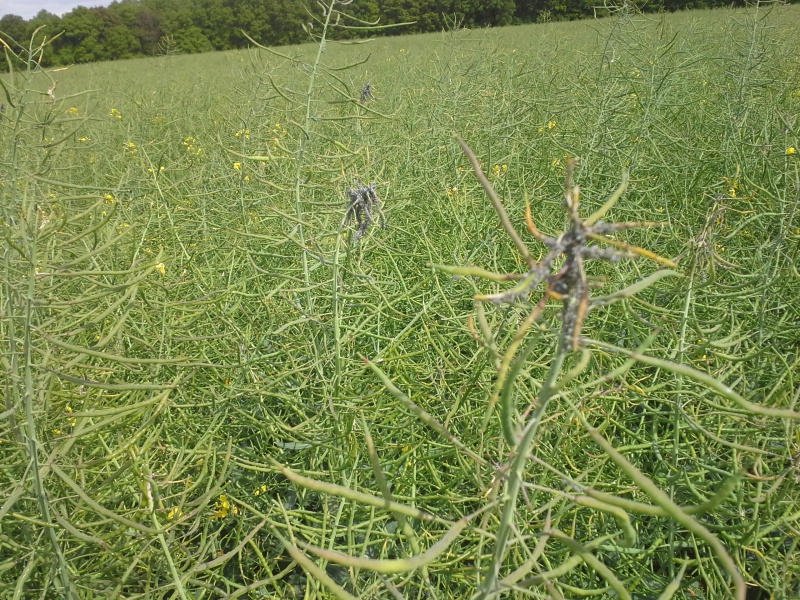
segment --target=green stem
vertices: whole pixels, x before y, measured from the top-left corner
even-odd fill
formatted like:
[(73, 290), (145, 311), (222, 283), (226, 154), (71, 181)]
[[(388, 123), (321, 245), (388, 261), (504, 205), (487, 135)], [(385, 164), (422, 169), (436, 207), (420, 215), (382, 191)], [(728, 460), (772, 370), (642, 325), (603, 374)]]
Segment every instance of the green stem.
[[(77, 597), (71, 582), (67, 563), (58, 538), (51, 514), (50, 503), (46, 492), (38, 458), (40, 446), (37, 435), (37, 423), (34, 411), (34, 397), (36, 393), (34, 374), (37, 366), (34, 362), (32, 336), (34, 329), (35, 311), (38, 224), (36, 203), (29, 197), (28, 188), (24, 186), (21, 195), (17, 197), (20, 167), (19, 162), (20, 141), (19, 134), (31, 91), (31, 82), (38, 69), (35, 59), (36, 51), (31, 40), (28, 55), (26, 75), (21, 78), (22, 88), (17, 90), (15, 124), (11, 160), (11, 208), (19, 204), (20, 211), (26, 218), (17, 225), (7, 212), (5, 227), (12, 230), (6, 237), (5, 257), (6, 281), (5, 289), (8, 296), (6, 302), (11, 362), (10, 380), (13, 387), (22, 384), (22, 404), (25, 414), (25, 438), (34, 490), (43, 522), (47, 524), (47, 535), (56, 558), (55, 565), (65, 597)], [(26, 264), (24, 276), (27, 286), (18, 290), (10, 283), (14, 274), (11, 255), (15, 251), (22, 253), (20, 257)], [(21, 320), (22, 346), (22, 366), (17, 361), (17, 343), (14, 322), (15, 318)], [(16, 249), (9, 243), (8, 236), (13, 232), (18, 236), (19, 242)], [(20, 315), (15, 313), (13, 296), (20, 297)], [(13, 396), (19, 398), (19, 391)]]
[(582, 419), (591, 436), (595, 441), (617, 465), (624, 472), (658, 505), (673, 519), (694, 535), (702, 539), (712, 549), (721, 565), (730, 577), (734, 587), (734, 597), (738, 600), (745, 600), (747, 587), (744, 579), (734, 561), (718, 538), (714, 535), (704, 526), (671, 500), (667, 494), (660, 490), (655, 483), (632, 464), (618, 451), (595, 429)]
[(329, 399), (331, 412), (335, 415), (334, 400), (338, 397), (339, 387), (341, 380), (341, 334), (340, 311), (340, 303), (339, 292), (341, 287), (339, 271), (339, 259), (341, 246), (345, 225), (345, 220), (343, 219), (337, 234), (336, 243), (333, 257), (332, 274), (332, 295), (331, 299), (332, 307), (332, 314), (334, 334), (334, 366), (335, 370), (332, 385), (332, 391)]
[[(673, 473), (677, 473), (679, 465), (681, 432), (681, 407), (683, 400), (683, 377), (678, 377), (675, 401), (673, 405), (673, 434), (672, 467)], [(679, 344), (678, 351), (675, 362), (683, 364), (687, 345), (686, 343), (689, 311), (693, 301), (694, 279), (694, 264), (689, 277), (687, 293), (681, 316)], [(677, 533), (675, 520), (669, 520), (668, 546), (670, 554), (670, 575), (674, 578), (676, 574), (675, 567), (676, 563), (675, 550), (675, 544)], [(674, 477), (670, 478), (669, 497), (671, 501), (676, 502), (675, 493), (676, 489)], [(657, 437), (654, 431), (654, 439)]]
[(515, 450), (515, 457), (511, 466), (500, 523), (496, 536), (495, 549), (493, 555), (492, 566), (476, 597), (479, 600), (483, 600), (494, 591), (505, 554), (508, 541), (512, 530), (518, 496), (523, 482), (527, 457), (550, 399), (559, 391), (560, 387), (556, 383), (569, 349), (569, 341), (563, 334), (559, 339), (558, 345), (546, 379), (540, 391), (536, 408), (533, 410)]
[(295, 177), (295, 207), (297, 222), (299, 242), (302, 249), (301, 257), (303, 269), (306, 299), (306, 316), (311, 316), (314, 310), (310, 282), (310, 276), (303, 220), (304, 211), (302, 202), (303, 170), (305, 166), (304, 161), (312, 123), (312, 99), (317, 72), (321, 61), (321, 57), (326, 48), (327, 33), (337, 0), (331, 0), (326, 9), (325, 20), (317, 49), (317, 53), (309, 75), (309, 80), (306, 94), (305, 115), (296, 162)]
[(178, 596), (183, 600), (190, 600), (187, 594), (180, 576), (179, 575), (163, 532), (164, 530), (155, 512), (155, 507), (152, 495), (151, 487), (156, 486), (152, 476), (148, 475), (147, 480), (144, 484), (146, 488), (146, 493), (150, 515), (154, 528), (158, 532), (157, 536), (172, 577)]

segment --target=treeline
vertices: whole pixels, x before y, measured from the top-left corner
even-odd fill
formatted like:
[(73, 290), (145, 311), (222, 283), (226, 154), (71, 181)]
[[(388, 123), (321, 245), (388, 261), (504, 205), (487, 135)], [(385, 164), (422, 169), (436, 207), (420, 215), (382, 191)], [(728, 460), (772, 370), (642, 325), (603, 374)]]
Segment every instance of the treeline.
[[(29, 21), (11, 13), (0, 18), (0, 34), (7, 43), (27, 43), (35, 31), (41, 27), (38, 35), (52, 38), (60, 33), (43, 58), (48, 66), (175, 53), (193, 53), (246, 47), (249, 43), (242, 31), (263, 45), (282, 45), (309, 41), (304, 25), (318, 16), (319, 6), (310, 0), (119, 0), (106, 7), (89, 8), (79, 7), (61, 17), (43, 10)], [(414, 33), (436, 31), (458, 24), (465, 27), (493, 26), (554, 20), (571, 20), (593, 15), (602, 4), (596, 0), (356, 0), (344, 9), (356, 19), (383, 24), (414, 23), (398, 29), (382, 30), (383, 34)], [(744, 4), (745, 0), (639, 0), (641, 11), (668, 11)], [(363, 30), (338, 29), (335, 35), (353, 37)]]

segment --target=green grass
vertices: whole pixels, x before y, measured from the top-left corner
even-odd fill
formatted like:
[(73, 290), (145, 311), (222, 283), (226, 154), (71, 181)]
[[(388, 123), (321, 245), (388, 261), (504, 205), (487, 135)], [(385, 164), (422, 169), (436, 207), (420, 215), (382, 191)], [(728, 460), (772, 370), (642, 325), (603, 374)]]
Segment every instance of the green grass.
[[(0, 127), (1, 195), (4, 229), (0, 324), (6, 405), (0, 420), (0, 598), (389, 598), (498, 596), (485, 582), (496, 571), (506, 597), (733, 598), (737, 572), (756, 598), (796, 598), (800, 593), (797, 390), (800, 289), (800, 154), (800, 74), (798, 6), (763, 5), (757, 8), (643, 16), (621, 10), (613, 19), (378, 39), (370, 44), (328, 45), (317, 62), (318, 45), (114, 62), (2, 79), (5, 86), (31, 90), (17, 109), (8, 102)], [(575, 376), (559, 391), (546, 384), (559, 338), (561, 303), (551, 302), (521, 342), (527, 355), (506, 387), (495, 391), (497, 369), (541, 294), (510, 304), (481, 304), (472, 298), (512, 285), (447, 274), (431, 265), (475, 266), (499, 274), (528, 270), (453, 135), (471, 146), (535, 259), (546, 253), (525, 228), (526, 198), (538, 228), (549, 236), (563, 231), (566, 158), (576, 156), (584, 218), (599, 208), (629, 170), (629, 188), (605, 218), (612, 222), (662, 221), (665, 227), (633, 229), (615, 237), (678, 262), (680, 272), (588, 314), (583, 329), (587, 354), (567, 353), (563, 370)], [(342, 231), (349, 187), (375, 182), (389, 223), (356, 241)], [(587, 263), (593, 297), (607, 296), (649, 277), (660, 265), (642, 260)], [(508, 432), (525, 425), (544, 389), (555, 392), (531, 438), (516, 503), (504, 497), (519, 446)], [(304, 544), (348, 554), (336, 564)], [(509, 542), (497, 552), (494, 541), (505, 526)], [(355, 102), (368, 82), (376, 99)]]

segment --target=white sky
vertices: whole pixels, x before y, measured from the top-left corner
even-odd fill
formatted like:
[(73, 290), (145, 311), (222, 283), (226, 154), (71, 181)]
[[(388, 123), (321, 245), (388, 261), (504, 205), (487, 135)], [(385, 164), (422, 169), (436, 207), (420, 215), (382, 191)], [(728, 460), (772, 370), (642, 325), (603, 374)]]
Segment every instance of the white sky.
[(0, 0), (0, 16), (7, 14), (14, 14), (22, 17), (27, 20), (35, 16), (39, 11), (43, 9), (60, 16), (71, 11), (74, 8), (80, 5), (91, 7), (110, 4), (110, 0), (86, 0), (82, 1), (62, 0)]

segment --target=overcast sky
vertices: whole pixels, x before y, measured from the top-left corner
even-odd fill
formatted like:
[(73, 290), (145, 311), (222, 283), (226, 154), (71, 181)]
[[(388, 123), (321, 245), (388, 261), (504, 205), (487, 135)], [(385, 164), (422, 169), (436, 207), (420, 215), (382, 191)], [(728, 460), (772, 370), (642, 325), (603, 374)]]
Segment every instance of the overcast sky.
[(74, 8), (80, 5), (91, 7), (104, 5), (108, 5), (111, 0), (86, 0), (82, 1), (62, 0), (0, 0), (0, 16), (7, 14), (13, 14), (21, 16), (27, 20), (36, 15), (39, 11), (43, 9), (60, 16), (71, 11)]

